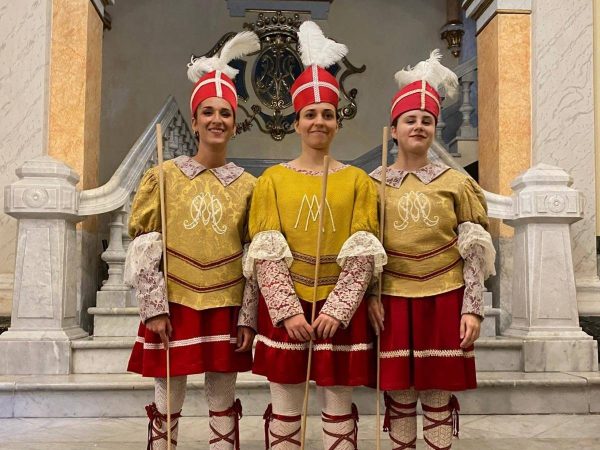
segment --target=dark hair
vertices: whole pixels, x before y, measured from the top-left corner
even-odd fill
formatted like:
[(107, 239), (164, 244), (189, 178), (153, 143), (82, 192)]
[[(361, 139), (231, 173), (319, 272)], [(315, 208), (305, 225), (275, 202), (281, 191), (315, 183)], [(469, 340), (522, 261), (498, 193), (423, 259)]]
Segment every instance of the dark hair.
[[(397, 117), (392, 121), (391, 126), (392, 127), (396, 128), (399, 117)], [(393, 138), (392, 139), (393, 141), (396, 146), (398, 146), (398, 142), (397, 139)]]

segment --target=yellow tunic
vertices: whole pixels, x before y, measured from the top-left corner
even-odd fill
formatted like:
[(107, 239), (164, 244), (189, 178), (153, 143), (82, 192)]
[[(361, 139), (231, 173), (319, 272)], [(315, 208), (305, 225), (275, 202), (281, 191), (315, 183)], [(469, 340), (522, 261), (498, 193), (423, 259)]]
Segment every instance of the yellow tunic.
[[(249, 225), (250, 237), (254, 238), (257, 233), (268, 231), (280, 231), (288, 243), (294, 259), (290, 271), (298, 297), (306, 301), (313, 301), (313, 292), (319, 207), (321, 195), (322, 176), (305, 174), (281, 165), (268, 168), (259, 179), (254, 191), (250, 213)], [(344, 242), (353, 234), (359, 231), (365, 231), (377, 235), (378, 228), (377, 207), (377, 196), (374, 185), (366, 173), (360, 169), (351, 166), (347, 166), (328, 175), (327, 201), (324, 209), (324, 213), (320, 271), (316, 299), (324, 300), (336, 285), (341, 269), (335, 260)]]
[(386, 208), (384, 236), (384, 246), (388, 255), (388, 263), (384, 269), (382, 294), (404, 297), (422, 297), (435, 295), (456, 289), (464, 285), (463, 272), (463, 262), (457, 246), (457, 228), (459, 223), (468, 222), (479, 224), (487, 229), (488, 223), (485, 198), (481, 189), (474, 180), (455, 170), (449, 169), (426, 184), (413, 173), (408, 173), (398, 187), (389, 186), (389, 174), (386, 189)]
[[(245, 282), (242, 272), (243, 242), (247, 242), (247, 212), (256, 178), (246, 172), (242, 173), (237, 179), (226, 186), (209, 170), (204, 170), (192, 179), (188, 178), (171, 160), (164, 163), (167, 228), (168, 300), (199, 310), (225, 306), (236, 306), (241, 305)], [(141, 234), (161, 230), (158, 171), (156, 167), (146, 172), (141, 182), (133, 203), (129, 224), (129, 234), (134, 238)]]

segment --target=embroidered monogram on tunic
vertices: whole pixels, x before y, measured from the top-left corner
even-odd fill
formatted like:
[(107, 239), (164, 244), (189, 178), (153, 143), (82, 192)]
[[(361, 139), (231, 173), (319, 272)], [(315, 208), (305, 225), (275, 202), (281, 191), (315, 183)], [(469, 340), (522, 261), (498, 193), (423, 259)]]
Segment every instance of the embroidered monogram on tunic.
[(200, 222), (205, 226), (210, 225), (217, 234), (224, 234), (227, 230), (227, 225), (222, 225), (220, 224), (223, 214), (223, 207), (218, 197), (208, 192), (203, 192), (195, 196), (190, 205), (191, 221), (184, 221), (184, 227), (189, 230), (195, 228)]
[(397, 208), (400, 221), (394, 221), (394, 228), (400, 231), (405, 229), (411, 221), (415, 223), (422, 221), (426, 226), (431, 227), (436, 226), (439, 221), (439, 216), (430, 217), (431, 211), (431, 204), (427, 195), (421, 192), (410, 191), (402, 196), (398, 201)]
[[(303, 220), (303, 213), (305, 205), (307, 207), (305, 224), (304, 231), (308, 231), (308, 226), (310, 221), (314, 222), (318, 220), (320, 211), (320, 201), (314, 193), (309, 201), (307, 194), (304, 194), (300, 207), (299, 206), (296, 222), (294, 226), (297, 229), (300, 223), (301, 217)], [(325, 208), (329, 215), (331, 222), (333, 231), (336, 232), (335, 224), (332, 211), (329, 203), (327, 199), (325, 201)]]

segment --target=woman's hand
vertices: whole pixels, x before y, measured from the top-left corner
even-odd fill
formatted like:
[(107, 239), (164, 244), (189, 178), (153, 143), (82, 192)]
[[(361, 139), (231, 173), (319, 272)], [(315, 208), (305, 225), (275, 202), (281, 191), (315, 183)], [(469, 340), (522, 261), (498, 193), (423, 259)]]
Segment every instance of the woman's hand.
[(169, 339), (172, 334), (172, 326), (168, 314), (161, 314), (163, 315), (156, 316), (149, 319), (144, 323), (147, 329), (159, 335), (162, 342), (165, 350), (168, 348)]
[(384, 330), (384, 318), (385, 314), (383, 306), (379, 301), (378, 297), (373, 295), (368, 297), (368, 314), (370, 322), (375, 332), (377, 336), (381, 333), (379, 332)]
[(313, 324), (313, 327), (315, 331), (317, 336), (322, 339), (328, 339), (333, 337), (340, 325), (341, 321), (329, 315), (322, 313), (316, 319)]
[(238, 353), (250, 351), (252, 349), (252, 345), (255, 337), (255, 333), (253, 329), (249, 327), (243, 326), (238, 326), (237, 341), (237, 347), (235, 351)]
[(478, 339), (480, 334), (480, 330), (481, 318), (474, 314), (463, 314), (461, 318), (460, 327), (460, 337), (462, 340), (459, 346), (464, 349), (470, 347)]
[(305, 342), (315, 338), (314, 328), (306, 321), (304, 314), (298, 314), (288, 318), (283, 321), (284, 326), (290, 338), (294, 339), (301, 342)]

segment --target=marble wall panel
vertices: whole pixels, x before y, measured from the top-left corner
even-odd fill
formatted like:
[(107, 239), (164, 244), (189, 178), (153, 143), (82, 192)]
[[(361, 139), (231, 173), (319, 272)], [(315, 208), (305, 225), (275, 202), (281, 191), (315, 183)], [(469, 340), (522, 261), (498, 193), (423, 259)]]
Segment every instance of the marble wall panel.
[(48, 154), (64, 162), (74, 169), (81, 177), (81, 188), (96, 187), (97, 157), (99, 142), (99, 122), (101, 71), (101, 54), (102, 24), (91, 3), (86, 0), (56, 0), (54, 4), (52, 18), (52, 41), (51, 52), (52, 64), (51, 68), (49, 134)]
[(499, 14), (497, 17), (499, 30), (498, 35), (498, 82), (500, 86), (499, 135), (500, 139), (499, 160), (500, 165), (499, 178), (499, 193), (506, 195), (512, 194), (511, 183), (520, 174), (531, 166), (531, 130), (530, 57), (530, 14)]
[(573, 187), (583, 192), (585, 199), (585, 218), (572, 226), (573, 258), (577, 279), (596, 278), (595, 223), (596, 219), (595, 200), (594, 115), (593, 90), (593, 25), (592, 2), (585, 0), (546, 0), (533, 2), (532, 9), (532, 147), (533, 163), (542, 162), (558, 166), (569, 172), (575, 178)]
[[(477, 39), (478, 66), (479, 130), (479, 182), (484, 189), (491, 192), (499, 193), (499, 181), (497, 176), (498, 166), (497, 156), (499, 151), (498, 120), (499, 109), (498, 58), (498, 20), (493, 20), (480, 34)], [(492, 220), (490, 232), (495, 236), (499, 236), (499, 220)]]
[[(511, 195), (512, 191), (510, 185), (513, 179), (519, 174), (530, 167), (530, 68), (529, 37), (530, 23), (529, 14), (497, 14), (478, 36), (479, 126), (479, 181), (486, 190), (504, 195)], [(512, 236), (512, 229), (502, 225), (497, 221), (493, 221), (491, 229), (492, 236)]]
[[(15, 170), (25, 161), (46, 152), (49, 55), (51, 19), (51, 0), (22, 0), (17, 2), (9, 0), (0, 0), (0, 59), (2, 63), (0, 67), (0, 189), (16, 180)], [(2, 213), (4, 197), (0, 195), (0, 273), (4, 280), (11, 277), (14, 272), (16, 241), (16, 220)], [(2, 296), (9, 295), (10, 291), (5, 289)]]

